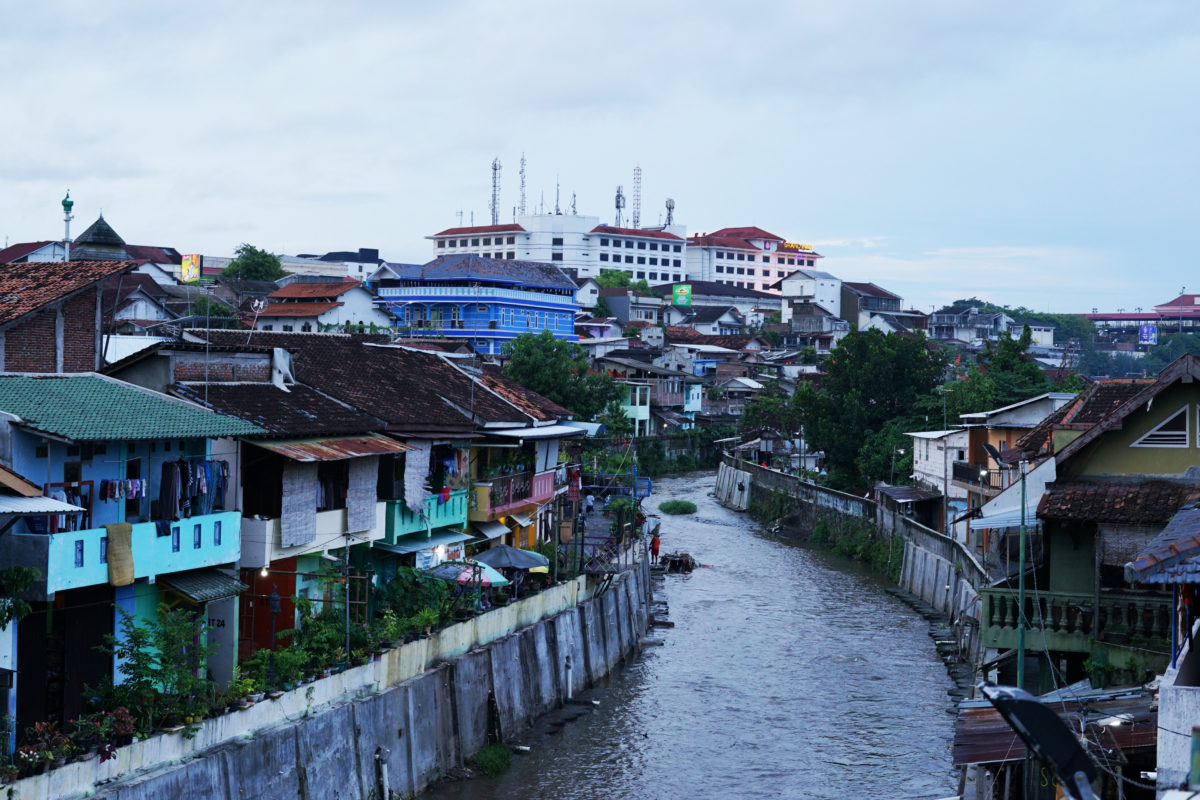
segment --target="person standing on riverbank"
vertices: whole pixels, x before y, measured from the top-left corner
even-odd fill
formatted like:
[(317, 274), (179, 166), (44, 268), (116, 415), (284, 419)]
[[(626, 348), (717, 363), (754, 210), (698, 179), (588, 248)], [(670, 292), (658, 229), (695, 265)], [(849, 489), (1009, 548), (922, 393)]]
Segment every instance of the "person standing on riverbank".
[(658, 564), (660, 546), (660, 538), (658, 532), (656, 531), (653, 536), (650, 543), (650, 552), (652, 564)]

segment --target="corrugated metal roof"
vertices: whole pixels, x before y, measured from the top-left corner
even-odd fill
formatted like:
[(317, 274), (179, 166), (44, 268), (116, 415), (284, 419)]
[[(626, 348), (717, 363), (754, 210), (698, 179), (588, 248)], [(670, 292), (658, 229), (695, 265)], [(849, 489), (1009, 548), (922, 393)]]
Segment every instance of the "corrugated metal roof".
[(557, 438), (580, 435), (584, 432), (576, 427), (565, 425), (553, 425), (534, 428), (525, 428), (505, 430), (492, 430), (487, 433), (511, 438), (528, 439)]
[(211, 568), (159, 576), (158, 581), (183, 594), (195, 603), (204, 603), (239, 594), (250, 587), (216, 569)]
[(1159, 583), (1182, 583), (1195, 581), (1200, 573), (1200, 563), (1194, 562), (1193, 558), (1200, 553), (1200, 507), (1192, 506), (1177, 512), (1160, 534), (1156, 536), (1127, 568), (1127, 573), (1131, 582)]
[(334, 461), (373, 455), (398, 454), (413, 450), (415, 448), (385, 436), (368, 434), (360, 436), (340, 437), (322, 437), (302, 439), (272, 440), (253, 440), (252, 444), (295, 461), (304, 462)]
[(483, 538), (494, 539), (511, 533), (510, 529), (502, 523), (484, 521), (486, 522), (477, 522), (471, 523)]
[(395, 545), (380, 541), (373, 542), (372, 546), (390, 553), (399, 554), (404, 554), (432, 548), (437, 546), (461, 542), (475, 538), (470, 534), (457, 530), (452, 530), (447, 532), (435, 533), (427, 539), (423, 533), (412, 534), (399, 538)]
[[(1157, 736), (1157, 710), (1151, 710), (1152, 696), (1144, 691), (1135, 695), (1104, 699), (1095, 697), (1093, 692), (1078, 699), (1047, 702), (1047, 706), (1065, 720), (1071, 730), (1079, 730), (1081, 721), (1084, 723), (1090, 750), (1102, 748), (1109, 750), (1126, 751), (1132, 748), (1155, 748)], [(953, 743), (954, 764), (997, 763), (1024, 759), (1025, 746), (1015, 731), (992, 706), (981, 707), (976, 701), (964, 701), (959, 708)], [(1113, 726), (1097, 724), (1099, 720), (1129, 714), (1133, 722)]]
[(28, 497), (8, 495), (0, 495), (0, 515), (51, 514), (81, 512), (87, 510), (80, 507), (48, 497)]

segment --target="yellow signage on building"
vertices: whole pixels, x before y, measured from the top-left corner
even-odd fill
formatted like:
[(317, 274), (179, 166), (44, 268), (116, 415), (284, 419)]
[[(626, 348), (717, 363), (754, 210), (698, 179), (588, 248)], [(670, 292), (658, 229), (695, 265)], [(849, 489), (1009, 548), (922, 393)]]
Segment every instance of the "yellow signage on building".
[(197, 254), (190, 254), (182, 256), (181, 278), (184, 283), (200, 280), (201, 272), (201, 255)]
[(779, 247), (784, 250), (796, 251), (813, 252), (814, 250), (813, 246), (809, 244), (787, 242), (783, 242)]

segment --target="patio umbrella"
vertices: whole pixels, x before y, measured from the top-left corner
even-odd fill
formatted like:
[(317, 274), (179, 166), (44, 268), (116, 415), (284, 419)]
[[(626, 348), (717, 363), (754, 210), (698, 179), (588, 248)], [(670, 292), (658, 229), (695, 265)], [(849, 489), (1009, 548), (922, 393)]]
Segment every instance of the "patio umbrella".
[(474, 556), (476, 560), (483, 563), (499, 569), (510, 569), (527, 570), (537, 567), (546, 567), (549, 563), (548, 558), (536, 552), (517, 548), (504, 544), (500, 544)]
[(499, 572), (489, 565), (472, 560), (446, 562), (428, 570), (428, 574), (440, 579), (465, 585), (470, 584), (475, 584), (487, 587), (500, 587), (508, 585), (509, 581)]

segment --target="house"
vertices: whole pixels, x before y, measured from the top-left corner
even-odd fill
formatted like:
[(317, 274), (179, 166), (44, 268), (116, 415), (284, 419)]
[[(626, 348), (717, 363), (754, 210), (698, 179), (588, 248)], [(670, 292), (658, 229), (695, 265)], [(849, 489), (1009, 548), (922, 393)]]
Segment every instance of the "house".
[(127, 244), (102, 215), (70, 243), (69, 258), (73, 261), (137, 261), (136, 271), (150, 276), (158, 282), (171, 283), (182, 280), (182, 255), (173, 247)]
[(34, 611), (19, 623), (17, 633), (17, 675), (35, 677), (17, 692), (17, 718), (30, 722), (61, 715), (62, 723), (82, 711), (83, 687), (117, 676), (113, 660), (94, 657), (106, 634), (121, 636), (123, 612), (139, 620), (153, 614), (159, 601), (183, 605), (222, 624), (208, 626), (219, 653), (207, 668), (222, 681), (231, 677), (237, 626), (234, 597), (243, 587), (228, 571), (239, 562), (241, 514), (225, 477), (230, 456), (213, 443), (219, 439), (264, 433), (260, 427), (196, 407), (192, 404), (91, 372), (61, 375), (0, 375), (0, 427), (5, 440), (4, 467), (38, 485), (43, 494), (82, 509), (77, 513), (58, 515), (35, 512), (16, 516), (0, 542), (0, 564), (36, 567), (41, 572), (31, 591)]
[(841, 319), (842, 281), (830, 273), (810, 269), (791, 272), (770, 286), (779, 291), (783, 299), (781, 321), (786, 323), (792, 319), (794, 307), (798, 304), (815, 304), (833, 317)]
[(694, 310), (698, 307), (733, 307), (746, 317), (747, 323), (752, 326), (762, 326), (770, 315), (782, 312), (782, 300), (778, 295), (717, 281), (705, 281), (693, 280), (687, 284), (690, 288), (687, 305), (675, 306), (671, 304), (675, 298), (673, 290), (674, 284), (664, 284), (651, 287), (653, 292), (663, 297), (668, 304), (668, 308), (680, 311)]
[(576, 287), (575, 298), (576, 304), (582, 309), (588, 310), (595, 309), (599, 301), (599, 292), (601, 288), (594, 278), (590, 277), (575, 278)]
[(384, 309), (376, 304), (372, 295), (357, 281), (347, 280), (333, 281), (316, 279), (312, 276), (292, 276), (292, 280), (265, 296), (266, 305), (261, 311), (253, 310), (249, 321), (257, 331), (312, 332), (349, 326), (389, 328), (394, 320)]
[[(305, 260), (315, 262), (328, 267), (334, 267), (331, 273), (361, 282), (376, 271), (383, 261), (379, 256), (379, 250), (375, 248), (359, 248), (355, 251), (331, 251), (322, 255), (308, 254), (299, 254), (289, 261)], [(292, 274), (305, 274), (297, 272)]]
[(792, 347), (812, 347), (818, 354), (827, 355), (849, 333), (850, 323), (840, 318), (835, 314), (816, 302), (794, 302), (789, 307), (791, 314), (785, 338)]
[(524, 334), (550, 330), (556, 338), (575, 341), (574, 318), (578, 307), (573, 299), (577, 286), (560, 268), (552, 264), (492, 258), (465, 254), (443, 256), (423, 265), (385, 264), (371, 277), (371, 284), (377, 287), (376, 303), (397, 318), (397, 325), (412, 334), (456, 337), (471, 341), (479, 353), (500, 354), (505, 344)]
[(731, 377), (716, 380), (713, 386), (721, 389), (717, 392), (710, 391), (704, 398), (702, 408), (704, 415), (715, 416), (727, 415), (740, 416), (745, 406), (764, 388), (764, 384), (747, 377)]
[(265, 298), (280, 287), (275, 281), (246, 280), (222, 277), (217, 278), (213, 283), (212, 296), (235, 310), (244, 314), (254, 314), (253, 301), (260, 299), (264, 301), (262, 305), (265, 308)]
[(636, 394), (630, 393), (630, 402), (626, 404), (639, 415), (633, 419), (649, 422), (651, 416), (659, 416), (661, 425), (677, 429), (689, 429), (696, 413), (701, 410), (702, 385), (699, 379), (684, 374), (679, 371), (632, 359), (610, 356), (598, 359), (597, 367), (619, 382), (639, 387), (649, 387), (650, 416), (645, 415), (644, 405)]
[(151, 276), (143, 273), (132, 272), (111, 277), (104, 282), (101, 301), (102, 315), (102, 327), (106, 331), (124, 334), (141, 333), (164, 322), (177, 319), (177, 315), (168, 310), (166, 305), (169, 295)]
[(951, 533), (951, 523), (967, 509), (967, 491), (962, 485), (950, 483), (951, 464), (966, 462), (969, 437), (967, 429), (948, 430), (912, 432), (904, 434), (912, 439), (913, 469), (911, 477), (913, 485), (920, 488), (936, 491), (942, 499), (942, 510), (933, 527), (947, 534)]
[(1013, 339), (1018, 339), (1022, 336), (1025, 327), (1029, 327), (1031, 334), (1031, 346), (1038, 348), (1054, 348), (1054, 334), (1056, 326), (1050, 323), (1028, 318), (1016, 318), (1008, 326), (1008, 332)]
[[(1040, 685), (1051, 686), (1050, 659), (1067, 683), (1089, 673), (1093, 680), (1114, 683), (1140, 682), (1167, 666), (1173, 650), (1174, 610), (1164, 584), (1133, 585), (1139, 573), (1125, 566), (1155, 548), (1154, 541), (1178, 513), (1200, 501), (1200, 479), (1196, 474), (1198, 443), (1193, 423), (1200, 408), (1200, 358), (1188, 354), (1165, 368), (1153, 383), (1141, 387), (1084, 430), (1081, 422), (1052, 429), (1055, 476), (1037, 502), (1036, 513), (1043, 532), (1043, 553), (1035, 553), (1033, 578), (1045, 593), (1037, 613), (1047, 624), (1027, 632), (1028, 653), (1038, 656)], [(1015, 642), (1016, 621), (1003, 618), (1014, 602), (1011, 586), (985, 589), (981, 636), (986, 646), (1003, 650)]]
[(613, 317), (600, 318), (584, 316), (578, 316), (575, 321), (575, 329), (580, 339), (601, 339), (621, 336), (622, 325), (619, 320)]
[(730, 336), (743, 333), (747, 325), (745, 317), (733, 306), (724, 307), (714, 306), (686, 307), (671, 306), (667, 311), (667, 320), (672, 327), (688, 327), (706, 336)]
[(102, 339), (101, 330), (103, 284), (108, 278), (127, 273), (135, 266), (132, 262), (91, 261), (87, 262), (16, 262), (0, 270), (0, 371), (33, 373), (86, 372), (98, 369), (101, 364)]
[(980, 312), (977, 307), (968, 305), (951, 305), (934, 312), (929, 319), (929, 330), (931, 338), (941, 340), (958, 340), (977, 345), (990, 341), (997, 341), (1001, 332), (1007, 332), (1014, 323), (1013, 318), (1002, 312)]
[(662, 298), (657, 295), (644, 293), (625, 287), (599, 289), (599, 297), (604, 300), (611, 314), (623, 325), (639, 322), (659, 324), (664, 306)]

